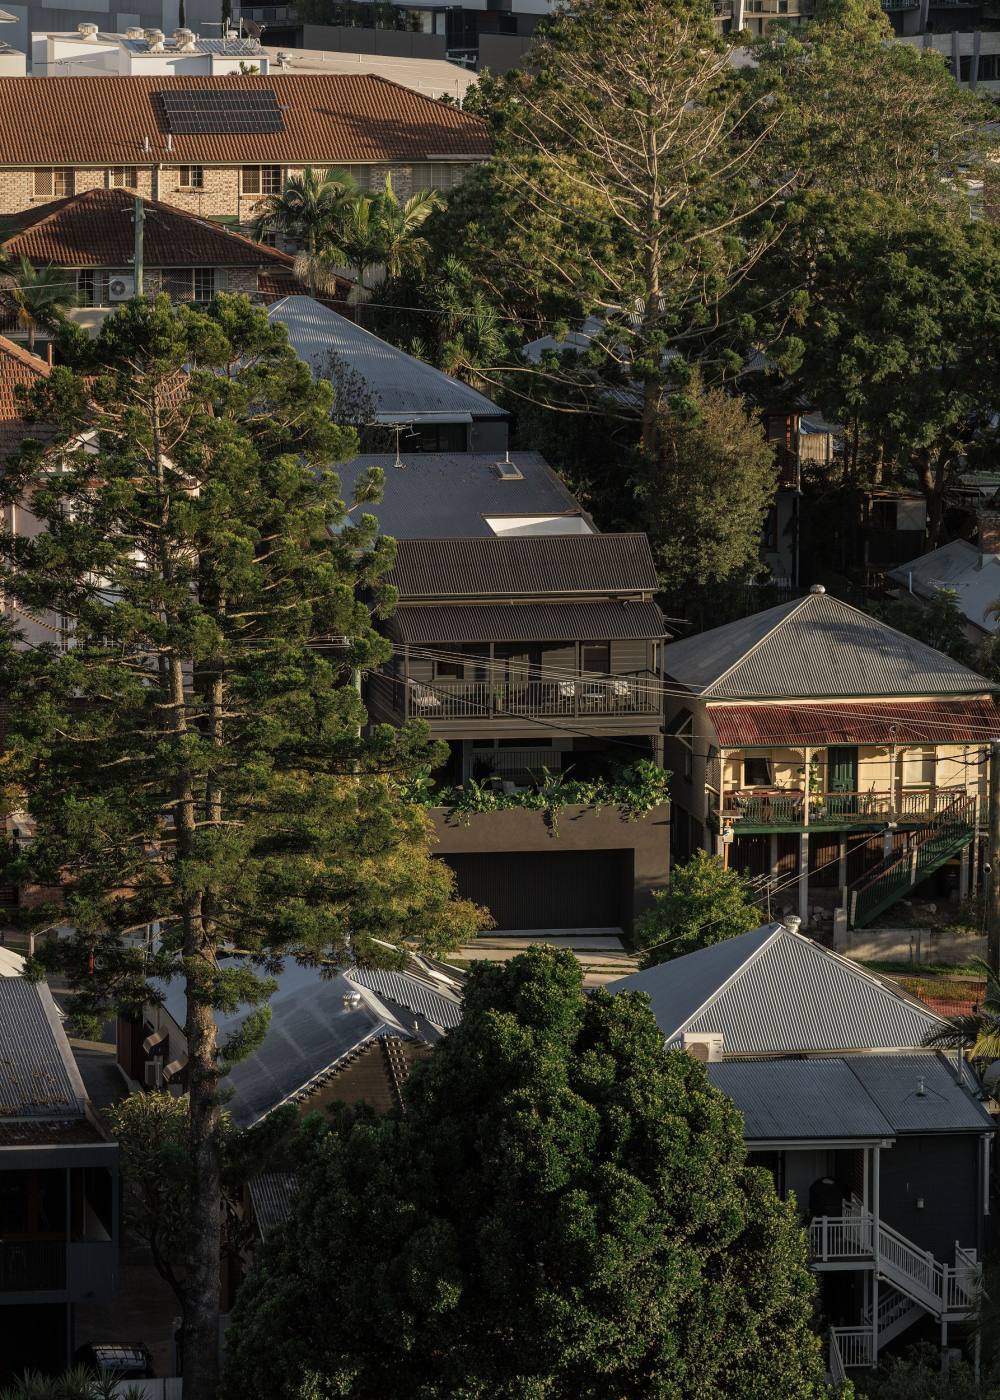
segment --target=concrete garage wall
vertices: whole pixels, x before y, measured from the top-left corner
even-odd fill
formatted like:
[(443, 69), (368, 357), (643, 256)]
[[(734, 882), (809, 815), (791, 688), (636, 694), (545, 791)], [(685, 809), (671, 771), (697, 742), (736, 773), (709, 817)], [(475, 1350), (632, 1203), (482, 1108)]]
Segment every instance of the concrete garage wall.
[[(627, 821), (613, 808), (596, 809), (575, 805), (557, 809), (555, 830), (547, 823), (543, 811), (515, 809), (489, 813), (457, 813), (445, 808), (432, 809), (432, 818), (438, 842), (434, 853), (440, 856), (456, 856), (574, 852), (628, 852), (632, 871), (632, 908), (624, 914), (637, 915), (650, 905), (655, 891), (665, 888), (669, 877), (669, 808), (665, 803), (636, 821)], [(526, 862), (526, 869), (535, 867), (535, 862)]]

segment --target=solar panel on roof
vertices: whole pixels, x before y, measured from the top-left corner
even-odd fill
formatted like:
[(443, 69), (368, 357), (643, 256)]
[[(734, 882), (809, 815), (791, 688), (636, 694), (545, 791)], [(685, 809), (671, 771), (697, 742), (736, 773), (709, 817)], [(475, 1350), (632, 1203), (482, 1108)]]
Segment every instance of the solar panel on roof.
[(276, 133), (284, 130), (282, 112), (272, 89), (240, 90), (199, 90), (162, 91), (157, 94), (162, 105), (170, 134), (215, 134)]

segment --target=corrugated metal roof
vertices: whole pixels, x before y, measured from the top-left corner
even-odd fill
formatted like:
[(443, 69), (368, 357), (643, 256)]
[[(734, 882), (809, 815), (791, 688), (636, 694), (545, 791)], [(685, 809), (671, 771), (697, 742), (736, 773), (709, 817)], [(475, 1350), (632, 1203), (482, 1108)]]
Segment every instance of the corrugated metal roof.
[(894, 743), (981, 743), (1000, 727), (1000, 712), (992, 699), (932, 700), (921, 702), (894, 702), (888, 710), (884, 702), (846, 704), (832, 700), (824, 705), (770, 703), (766, 705), (740, 704), (710, 704), (706, 710), (722, 747), (767, 746), (775, 744), (811, 742), (819, 744)]
[(996, 630), (997, 618), (987, 616), (987, 611), (1000, 594), (1000, 556), (984, 553), (968, 540), (955, 540), (887, 572), (888, 577), (922, 598), (933, 599), (944, 589), (956, 592), (958, 606), (966, 619), (982, 633), (991, 634)]
[(267, 1172), (251, 1178), (248, 1184), (254, 1213), (261, 1235), (265, 1234), (288, 1218), (292, 1199), (297, 1186), (297, 1180), (294, 1174), (289, 1172)]
[(28, 982), (19, 977), (0, 977), (0, 1119), (64, 1119), (83, 1116), (87, 1096), (48, 984)]
[(285, 297), (266, 308), (270, 322), (284, 324), (293, 350), (321, 376), (331, 351), (362, 378), (378, 402), (378, 422), (434, 422), (508, 417), (492, 401), (459, 380), (445, 374), (384, 341), (310, 297), (299, 295)]
[(435, 642), (514, 642), (518, 641), (659, 639), (664, 636), (664, 619), (655, 603), (649, 602), (612, 601), (556, 604), (532, 603), (438, 606), (403, 606), (389, 620), (388, 631), (393, 638), (414, 643)]
[(731, 1099), (744, 1117), (744, 1137), (749, 1141), (806, 1139), (819, 1140), (852, 1139), (880, 1140), (894, 1137), (893, 1127), (843, 1059), (735, 1061), (708, 1065), (709, 1080)]
[(922, 1055), (858, 1056), (847, 1061), (853, 1073), (898, 1133), (921, 1133), (945, 1131), (993, 1131), (995, 1125), (984, 1105), (972, 1092), (967, 1068), (963, 1068), (963, 1082), (959, 1083), (955, 1070), (955, 1061), (943, 1055), (926, 1053)]
[(502, 598), (652, 593), (658, 585), (648, 540), (642, 533), (559, 536), (528, 536), (488, 538), (399, 540), (395, 565), (385, 580), (397, 588), (404, 599), (436, 601), (452, 598)]
[(363, 454), (337, 468), (345, 500), (350, 504), (358, 478), (373, 466), (385, 471), (385, 486), (382, 502), (367, 504), (362, 509), (378, 518), (380, 531), (396, 538), (494, 536), (485, 518), (508, 515), (566, 515), (568, 525), (577, 528), (584, 513), (575, 498), (537, 452), (510, 452), (510, 461), (521, 471), (521, 479), (502, 479), (495, 470), (500, 454), (470, 453), (407, 453), (404, 449), (399, 467), (393, 454)]
[(679, 1042), (684, 1032), (723, 1034), (726, 1055), (775, 1055), (814, 1051), (921, 1048), (928, 1034), (942, 1026), (942, 1019), (904, 995), (892, 985), (803, 936), (774, 923), (756, 931), (660, 965), (610, 985), (613, 992), (637, 990), (648, 994), (655, 1017), (668, 1042)]
[(708, 697), (751, 699), (801, 697), (911, 696), (984, 693), (995, 687), (969, 668), (824, 592), (810, 595), (667, 646), (664, 661), (667, 676)]
[(379, 996), (422, 1016), (434, 1026), (445, 1030), (458, 1026), (462, 1017), (462, 1005), (459, 1000), (447, 997), (421, 980), (403, 972), (384, 969), (355, 969), (351, 970), (348, 979), (374, 992)]

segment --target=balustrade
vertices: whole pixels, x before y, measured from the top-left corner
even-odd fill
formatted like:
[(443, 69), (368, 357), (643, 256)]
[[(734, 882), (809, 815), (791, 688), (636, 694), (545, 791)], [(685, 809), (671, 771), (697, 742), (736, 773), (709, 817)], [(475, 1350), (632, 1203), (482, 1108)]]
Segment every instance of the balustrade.
[(440, 679), (428, 683), (380, 674), (372, 677), (372, 693), (400, 715), (433, 721), (443, 719), (514, 718), (525, 716), (554, 717), (658, 715), (663, 705), (657, 681), (648, 673), (601, 678), (591, 677), (554, 680), (518, 680), (499, 675), (494, 679), (463, 681)]

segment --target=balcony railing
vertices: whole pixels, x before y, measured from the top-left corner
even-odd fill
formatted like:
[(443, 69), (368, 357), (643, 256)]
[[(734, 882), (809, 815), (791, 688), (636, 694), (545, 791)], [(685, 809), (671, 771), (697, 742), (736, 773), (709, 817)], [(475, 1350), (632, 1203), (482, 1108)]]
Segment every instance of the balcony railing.
[[(943, 787), (932, 790), (900, 791), (893, 796), (888, 790), (814, 793), (809, 796), (809, 826), (865, 825), (893, 819), (911, 823), (922, 823), (941, 813), (964, 789), (960, 787)], [(721, 813), (723, 818), (746, 826), (804, 825), (805, 796), (801, 791), (779, 791), (768, 793), (740, 790), (723, 794)]]
[(66, 1244), (60, 1241), (31, 1241), (17, 1242), (0, 1240), (0, 1292), (23, 1292), (61, 1290), (66, 1287)]
[(644, 673), (606, 678), (593, 677), (548, 681), (521, 681), (498, 677), (493, 680), (464, 681), (438, 680), (426, 683), (383, 675), (371, 678), (372, 697), (403, 717), (431, 721), (531, 717), (561, 718), (655, 716), (661, 713), (662, 703), (659, 684), (653, 673)]

